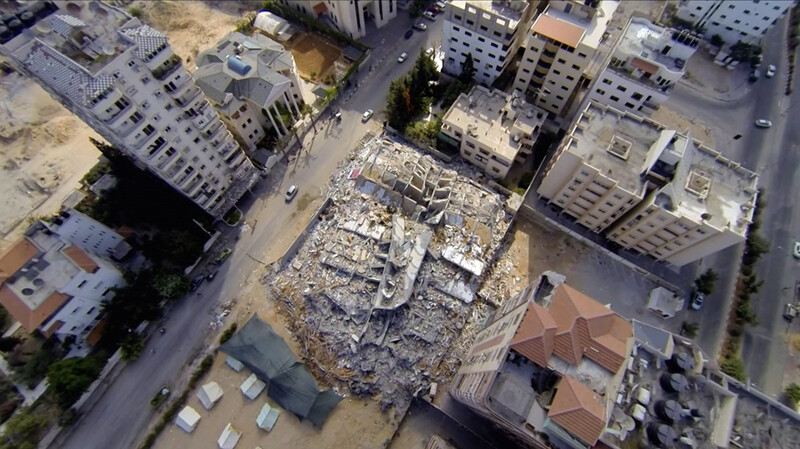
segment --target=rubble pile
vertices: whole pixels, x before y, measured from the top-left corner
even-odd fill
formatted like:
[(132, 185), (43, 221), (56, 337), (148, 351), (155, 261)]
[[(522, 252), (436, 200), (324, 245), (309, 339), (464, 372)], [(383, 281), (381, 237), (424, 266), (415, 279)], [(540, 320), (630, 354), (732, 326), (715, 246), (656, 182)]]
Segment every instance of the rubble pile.
[(329, 381), (345, 383), (354, 394), (380, 397), (382, 407), (405, 410), (412, 396), (434, 381), (443, 381), (456, 373), (459, 358), (465, 354), (475, 332), (480, 329), (491, 309), (483, 303), (473, 304), (481, 282), (508, 229), (512, 218), (505, 208), (506, 197), (471, 180), (466, 166), (445, 169), (430, 157), (390, 138), (374, 138), (357, 151), (334, 177), (328, 190), (332, 203), (320, 216), (289, 266), (264, 280), (280, 303), (307, 355)]

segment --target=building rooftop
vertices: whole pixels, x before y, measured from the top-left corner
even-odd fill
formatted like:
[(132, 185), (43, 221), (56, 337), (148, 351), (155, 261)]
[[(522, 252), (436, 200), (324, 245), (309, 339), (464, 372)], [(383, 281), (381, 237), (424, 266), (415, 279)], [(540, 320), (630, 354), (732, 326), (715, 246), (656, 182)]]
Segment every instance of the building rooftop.
[(611, 0), (602, 0), (599, 5), (597, 11), (591, 20), (585, 20), (571, 14), (549, 7), (545, 11), (536, 21), (531, 30), (576, 48), (579, 43), (595, 49), (599, 46), (604, 37), (608, 24), (619, 5), (619, 1)]
[(654, 121), (591, 102), (579, 117), (568, 139), (569, 151), (582, 157), (586, 163), (617, 182), (620, 187), (640, 196), (644, 195), (646, 184), (644, 173), (662, 170), (659, 166), (664, 160), (676, 161), (677, 166), (672, 166), (669, 176), (672, 180), (663, 187), (656, 198), (657, 205), (696, 222), (704, 221), (719, 229), (728, 227), (739, 234), (744, 233), (752, 215), (752, 208), (756, 197), (757, 175), (687, 135), (671, 130)]
[(460, 128), (480, 142), (490, 148), (501, 157), (509, 162), (513, 161), (522, 146), (521, 139), (516, 135), (520, 132), (530, 136), (534, 141), (547, 115), (541, 110), (521, 99), (498, 90), (488, 89), (481, 86), (476, 86), (467, 94), (460, 94), (456, 101), (447, 112), (443, 118), (443, 122)]
[(672, 39), (673, 31), (674, 30), (656, 25), (644, 18), (632, 17), (618, 45), (618, 49), (629, 55), (637, 55), (637, 60), (646, 64), (642, 67), (636, 67), (645, 72), (654, 74), (655, 70), (646, 66), (648, 60), (657, 62), (673, 72), (682, 72), (686, 59), (678, 58), (669, 54), (664, 54), (661, 50), (667, 46), (677, 46), (682, 44)]
[(597, 394), (577, 380), (569, 376), (564, 376), (556, 387), (556, 391), (548, 415), (551, 420), (581, 440), (592, 445), (596, 443), (604, 431), (607, 419), (604, 405)]
[(500, 1), (494, 0), (490, 1), (472, 0), (455, 0), (448, 3), (448, 8), (456, 8), (465, 10), (470, 6), (483, 11), (489, 11), (498, 16), (508, 20), (509, 22), (507, 26), (510, 28), (516, 28), (525, 10), (529, 5), (526, 0), (518, 0)]

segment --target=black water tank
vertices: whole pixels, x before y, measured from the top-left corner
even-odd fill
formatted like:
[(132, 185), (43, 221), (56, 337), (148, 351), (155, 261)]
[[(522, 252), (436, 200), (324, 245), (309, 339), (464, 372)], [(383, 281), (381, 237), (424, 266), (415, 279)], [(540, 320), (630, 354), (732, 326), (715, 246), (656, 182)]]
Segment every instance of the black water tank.
[(682, 408), (675, 400), (660, 400), (655, 403), (654, 408), (657, 416), (662, 420), (668, 423), (672, 423), (680, 420)]
[(22, 23), (19, 19), (15, 18), (8, 23), (8, 27), (12, 30), (14, 31), (18, 31), (22, 29), (23, 28), (23, 24)]
[(2, 25), (0, 25), (0, 39), (9, 39), (14, 35), (12, 31), (7, 27)]
[(36, 18), (34, 14), (29, 11), (25, 11), (18, 15), (19, 18), (26, 27), (30, 27), (32, 25), (36, 22)]
[(12, 20), (17, 19), (15, 18), (17, 17), (12, 14), (2, 14), (4, 15), (0, 15), (0, 21), (1, 21), (6, 24), (7, 24)]

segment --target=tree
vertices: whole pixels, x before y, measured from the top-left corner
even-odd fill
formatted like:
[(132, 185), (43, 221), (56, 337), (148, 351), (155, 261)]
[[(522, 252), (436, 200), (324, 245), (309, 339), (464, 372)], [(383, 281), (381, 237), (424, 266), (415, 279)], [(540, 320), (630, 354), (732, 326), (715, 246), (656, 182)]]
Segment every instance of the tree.
[(681, 334), (688, 338), (692, 339), (696, 338), (699, 332), (700, 327), (698, 323), (693, 322), (683, 321), (681, 327)]
[(26, 361), (20, 370), (16, 371), (14, 377), (16, 381), (25, 383), (32, 389), (35, 385), (45, 377), (50, 366), (54, 362), (61, 356), (57, 351), (55, 338), (51, 337), (50, 339), (46, 340), (35, 354)]
[(49, 385), (53, 390), (59, 405), (63, 410), (69, 409), (80, 397), (97, 377), (102, 369), (103, 365), (101, 361), (92, 357), (85, 357), (83, 358), (70, 358), (59, 361), (51, 365), (48, 371), (47, 377)]
[(121, 356), (123, 360), (129, 361), (137, 359), (140, 355), (144, 345), (143, 339), (139, 334), (133, 333), (129, 333), (122, 341), (120, 346)]
[(20, 410), (6, 422), (5, 428), (0, 438), (0, 449), (35, 449), (41, 437), (42, 431), (46, 428), (48, 421), (46, 417), (42, 415), (33, 413), (32, 409), (27, 407)]
[(731, 356), (722, 361), (720, 368), (722, 372), (740, 381), (740, 382), (744, 382), (747, 378), (746, 371), (744, 366), (741, 360), (737, 357)]
[(697, 291), (706, 295), (712, 294), (715, 288), (715, 282), (719, 279), (719, 275), (710, 268), (709, 268), (695, 280), (694, 284)]
[(412, 106), (409, 100), (409, 90), (407, 77), (404, 77), (390, 83), (390, 87), (386, 107), (389, 125), (394, 128), (400, 131), (404, 130), (406, 126), (412, 119)]
[(189, 287), (190, 287), (188, 279), (184, 276), (170, 272), (164, 271), (159, 271), (153, 279), (153, 287), (158, 294), (163, 298), (169, 300), (174, 300), (179, 298), (189, 291)]
[(145, 245), (144, 250), (146, 255), (149, 260), (169, 266), (172, 265), (181, 268), (191, 265), (202, 253), (203, 245), (203, 241), (192, 234), (184, 230), (171, 230), (164, 232), (159, 232)]
[(800, 386), (796, 383), (791, 383), (785, 388), (784, 393), (788, 400), (789, 404), (791, 408), (796, 410), (800, 401)]
[(0, 337), (0, 352), (8, 352), (13, 350), (21, 341), (19, 338), (13, 337)]
[(723, 46), (724, 45), (724, 41), (720, 34), (714, 34), (713, 36), (712, 34), (710, 41), (713, 46), (718, 47), (718, 48)]
[(477, 70), (474, 65), (474, 60), (472, 54), (468, 53), (464, 62), (461, 64), (462, 68), (461, 72), (458, 77), (458, 80), (462, 83), (467, 85), (472, 83), (474, 75)]

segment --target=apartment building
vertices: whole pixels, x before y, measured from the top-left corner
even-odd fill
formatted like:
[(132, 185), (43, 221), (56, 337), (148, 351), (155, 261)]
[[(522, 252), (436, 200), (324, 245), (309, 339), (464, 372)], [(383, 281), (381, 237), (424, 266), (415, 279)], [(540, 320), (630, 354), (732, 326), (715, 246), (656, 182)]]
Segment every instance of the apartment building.
[(63, 340), (70, 336), (75, 337), (77, 342), (82, 342), (100, 321), (102, 313), (102, 303), (113, 298), (113, 289), (125, 285), (122, 273), (109, 262), (63, 240), (42, 222), (37, 222), (0, 257), (0, 304), (29, 332), (39, 331), (47, 337), (54, 335)]
[(595, 79), (586, 96), (586, 102), (593, 101), (621, 110), (633, 112), (640, 115), (649, 115), (660, 107), (668, 97), (673, 87), (684, 76), (686, 63), (695, 51), (701, 40), (700, 36), (688, 30), (679, 31), (655, 25), (646, 18), (632, 17), (626, 26), (613, 50), (607, 66)]
[(620, 2), (610, 0), (581, 2), (572, 1), (551, 1), (543, 13), (536, 18), (531, 28), (513, 85), (514, 90), (522, 92), (527, 100), (552, 114), (551, 118), (564, 117), (578, 92), (579, 87), (588, 81), (583, 75), (593, 62), (606, 32), (607, 26)]
[(506, 68), (525, 39), (530, 22), (535, 10), (534, 5), (525, 0), (485, 1), (468, 1), (458, 0), (450, 2), (444, 12), (444, 21), (442, 27), (442, 47), (444, 58), (442, 71), (452, 76), (459, 76), (468, 54), (472, 55), (476, 71), (473, 78), (478, 83), (489, 87)]
[(459, 149), (461, 156), (493, 177), (504, 179), (514, 162), (522, 163), (531, 153), (533, 145), (538, 137), (546, 116), (545, 112), (527, 103), (516, 94), (510, 94), (476, 85), (467, 95), (462, 93), (443, 117), (440, 135), (442, 139)]
[(518, 295), (507, 300), (496, 314), (496, 318), (476, 335), (474, 343), (452, 383), (450, 395), (535, 447), (551, 447), (542, 439), (543, 435), (572, 447), (591, 447), (601, 438), (611, 417), (614, 402), (633, 347), (633, 328), (631, 324), (608, 308), (566, 284), (564, 276), (553, 272), (545, 272)]
[(600, 233), (621, 247), (644, 254), (676, 266), (681, 266), (743, 241), (750, 223), (757, 194), (758, 176), (693, 138), (646, 118), (592, 102), (581, 113), (544, 172), (544, 176), (537, 193), (552, 206), (593, 232)]
[(351, 0), (347, 1), (331, 0), (277, 0), (282, 4), (292, 7), (298, 11), (323, 21), (354, 39), (358, 39), (365, 36), (371, 27), (381, 28), (397, 15), (397, 5), (395, 0)]
[(690, 23), (700, 30), (707, 39), (717, 34), (728, 44), (734, 44), (739, 41), (746, 43), (758, 43), (783, 14), (793, 5), (795, 1), (725, 0), (683, 0), (678, 2), (677, 17)]
[(258, 172), (227, 130), (214, 109), (204, 98), (180, 59), (171, 49), (165, 35), (114, 7), (101, 2), (34, 2), (3, 17), (6, 25), (0, 29), (0, 52), (22, 72), (34, 79), (59, 102), (79, 117), (138, 166), (151, 172), (216, 218), (222, 217), (259, 178)]
[(259, 33), (249, 37), (236, 31), (227, 35), (212, 48), (201, 52), (196, 59), (197, 69), (193, 75), (199, 87), (216, 108), (244, 148), (253, 151), (266, 135), (268, 130), (272, 130), (279, 139), (286, 136), (293, 123), (284, 123), (283, 114), (287, 114), (293, 120), (299, 119), (301, 114), (298, 102), (302, 102), (298, 72), (291, 52), (285, 50), (281, 44)]
[(118, 261), (123, 259), (132, 249), (122, 236), (107, 226), (72, 208), (61, 211), (51, 222), (45, 224), (49, 230), (59, 235), (62, 240), (78, 247), (84, 251), (102, 258), (110, 258)]

